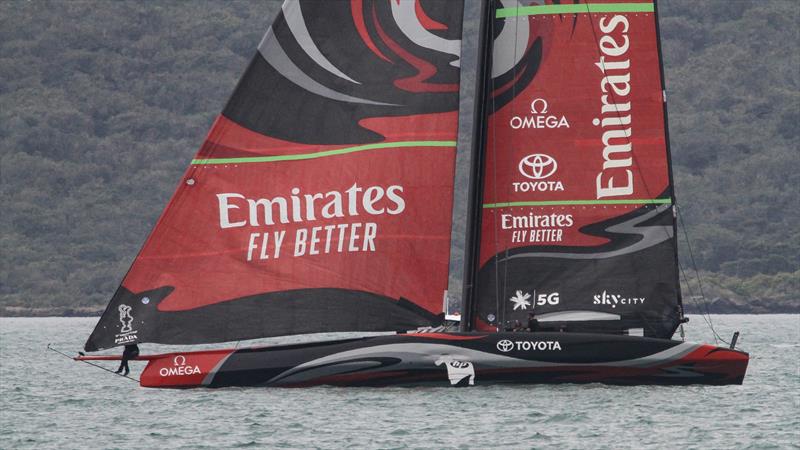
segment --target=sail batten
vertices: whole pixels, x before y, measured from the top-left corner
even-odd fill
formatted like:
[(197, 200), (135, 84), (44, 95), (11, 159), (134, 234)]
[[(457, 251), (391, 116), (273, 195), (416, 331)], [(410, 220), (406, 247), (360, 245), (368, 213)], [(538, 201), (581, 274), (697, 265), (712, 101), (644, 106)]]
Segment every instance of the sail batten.
[(633, 199), (615, 200), (611, 199), (605, 200), (591, 199), (579, 200), (525, 201), (493, 203), (484, 204), (483, 208), (489, 209), (519, 206), (548, 206), (571, 205), (627, 205), (650, 204), (672, 204), (672, 199), (666, 198), (667, 199), (660, 198), (658, 199)]
[(654, 4), (651, 2), (627, 3), (595, 3), (583, 2), (585, 3), (569, 4), (535, 5), (527, 6), (497, 8), (495, 18), (503, 18), (523, 16), (567, 14), (623, 13), (650, 13), (654, 12)]
[(421, 141), (404, 141), (369, 144), (351, 147), (301, 154), (294, 154), (275, 156), (228, 158), (215, 158), (193, 159), (191, 163), (196, 165), (213, 164), (276, 162), (283, 161), (302, 160), (320, 158), (331, 156), (343, 155), (351, 153), (372, 150), (402, 148), (410, 147), (415, 148), (441, 147), (452, 148), (456, 146), (456, 141), (419, 140)]

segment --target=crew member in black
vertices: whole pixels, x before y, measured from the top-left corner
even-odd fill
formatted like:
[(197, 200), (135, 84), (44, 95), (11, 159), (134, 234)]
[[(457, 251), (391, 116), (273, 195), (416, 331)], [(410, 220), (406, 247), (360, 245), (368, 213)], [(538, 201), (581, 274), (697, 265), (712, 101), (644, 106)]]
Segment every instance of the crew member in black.
[(135, 344), (130, 344), (125, 346), (122, 356), (121, 362), (119, 367), (115, 373), (120, 374), (124, 376), (128, 375), (130, 371), (128, 364), (128, 360), (134, 359), (139, 356), (139, 347)]
[(529, 312), (528, 317), (528, 329), (531, 333), (532, 332), (538, 331), (539, 326), (538, 321), (535, 317), (534, 312)]

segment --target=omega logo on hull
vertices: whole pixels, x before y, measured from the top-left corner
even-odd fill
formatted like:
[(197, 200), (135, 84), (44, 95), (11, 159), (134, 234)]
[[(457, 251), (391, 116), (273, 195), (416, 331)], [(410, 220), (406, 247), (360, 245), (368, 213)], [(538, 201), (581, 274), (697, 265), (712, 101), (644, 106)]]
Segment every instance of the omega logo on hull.
[(181, 355), (176, 355), (173, 360), (173, 367), (164, 367), (159, 370), (159, 375), (163, 377), (174, 376), (179, 376), (199, 374), (201, 373), (198, 365), (187, 365), (185, 356)]

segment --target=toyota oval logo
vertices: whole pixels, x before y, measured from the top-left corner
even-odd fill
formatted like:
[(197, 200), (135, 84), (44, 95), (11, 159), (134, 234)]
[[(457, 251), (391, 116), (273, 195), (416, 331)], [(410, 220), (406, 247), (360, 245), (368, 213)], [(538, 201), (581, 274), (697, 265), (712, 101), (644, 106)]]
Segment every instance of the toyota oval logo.
[(556, 172), (557, 168), (557, 161), (552, 157), (545, 154), (532, 154), (523, 158), (520, 162), (518, 168), (520, 173), (527, 178), (536, 180), (548, 178)]
[(513, 342), (507, 339), (504, 339), (497, 342), (497, 349), (502, 352), (508, 352), (512, 350), (513, 346)]

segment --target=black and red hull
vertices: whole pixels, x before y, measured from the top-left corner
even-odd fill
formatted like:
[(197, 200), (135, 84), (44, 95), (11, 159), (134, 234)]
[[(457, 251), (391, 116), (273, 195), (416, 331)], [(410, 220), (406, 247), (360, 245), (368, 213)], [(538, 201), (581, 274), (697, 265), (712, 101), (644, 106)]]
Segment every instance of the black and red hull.
[[(631, 336), (571, 333), (427, 333), (423, 334), (402, 334), (279, 346), (172, 353), (139, 357), (149, 361), (141, 376), (141, 386), (168, 388), (251, 386), (276, 387), (302, 387), (322, 385), (348, 386), (483, 385), (489, 384), (582, 383), (677, 385), (700, 384), (717, 385), (742, 384), (749, 358), (747, 353), (709, 345)], [(104, 357), (83, 357), (90, 360)]]

